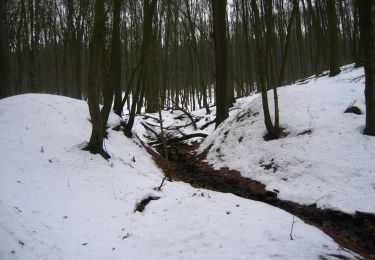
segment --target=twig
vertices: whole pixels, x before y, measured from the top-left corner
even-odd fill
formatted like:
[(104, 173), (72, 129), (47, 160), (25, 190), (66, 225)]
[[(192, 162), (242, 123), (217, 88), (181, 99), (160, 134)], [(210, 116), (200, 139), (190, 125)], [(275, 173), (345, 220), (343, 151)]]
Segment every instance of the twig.
[(193, 117), (188, 111), (188, 109), (184, 109), (183, 107), (179, 107), (177, 103), (170, 99), (168, 99), (172, 102), (173, 106), (173, 110), (178, 110), (182, 112), (190, 119), (193, 124), (194, 130), (197, 130), (197, 126), (195, 121)]
[(238, 107), (232, 107), (230, 108), (229, 109), (229, 113), (231, 111), (241, 109)]
[(298, 221), (295, 221), (295, 217), (293, 214), (293, 219), (291, 228), (290, 237), (291, 240), (294, 240), (293, 236), (293, 232), (294, 224)]
[(351, 107), (355, 104), (356, 100), (356, 98), (347, 108), (347, 109)]
[(165, 136), (163, 126), (163, 120), (161, 110), (161, 102), (160, 93), (158, 98), (159, 102), (159, 112), (158, 110), (159, 117), (160, 131), (160, 135), (164, 150), (164, 154), (167, 164), (167, 172), (165, 173), (165, 177), (167, 177), (169, 181), (172, 181), (171, 170), (171, 168), (168, 156), (167, 145), (165, 138)]
[(154, 190), (156, 190), (160, 191), (163, 186), (165, 181), (167, 177), (168, 176), (164, 176), (160, 185), (158, 186), (160, 187), (155, 187)]
[(362, 75), (357, 77), (356, 77), (352, 79), (352, 82), (357, 82), (361, 80), (361, 79), (365, 77), (366, 76)]
[(200, 127), (200, 130), (204, 130), (206, 128), (210, 125), (216, 122), (216, 119), (213, 120), (206, 123)]
[(197, 126), (193, 117), (188, 111), (176, 105), (174, 107), (175, 110), (179, 110), (181, 111), (188, 116), (188, 117), (192, 123), (195, 131), (196, 129), (197, 131)]
[(189, 126), (194, 124), (191, 122), (184, 125), (176, 126), (163, 127), (165, 128), (163, 129), (170, 130), (178, 130), (182, 128), (188, 127)]
[[(184, 141), (189, 139), (192, 138), (200, 137), (205, 138), (207, 137), (207, 134), (203, 133), (195, 133), (187, 135), (180, 137), (169, 139), (164, 141), (168, 144), (176, 142)], [(159, 139), (158, 141), (149, 142), (148, 145), (155, 145), (160, 143)]]
[(311, 113), (310, 109), (308, 108), (307, 110), (310, 118), (309, 127), (307, 128), (310, 128), (312, 124), (313, 120), (314, 122), (314, 117)]
[(146, 120), (150, 118), (154, 120), (159, 123), (160, 121), (160, 119), (156, 117), (149, 115), (143, 115), (143, 119), (147, 119)]
[(160, 127), (160, 123), (157, 125), (150, 123), (146, 121), (143, 121), (148, 125), (154, 127)]
[(317, 206), (317, 202), (322, 199), (328, 196), (329, 195), (325, 195), (319, 198), (319, 199), (315, 201), (316, 202), (311, 205), (314, 205), (316, 208)]
[(156, 137), (158, 137), (158, 133), (149, 126), (146, 124), (142, 122), (141, 121), (141, 125), (147, 130), (151, 131), (155, 136)]

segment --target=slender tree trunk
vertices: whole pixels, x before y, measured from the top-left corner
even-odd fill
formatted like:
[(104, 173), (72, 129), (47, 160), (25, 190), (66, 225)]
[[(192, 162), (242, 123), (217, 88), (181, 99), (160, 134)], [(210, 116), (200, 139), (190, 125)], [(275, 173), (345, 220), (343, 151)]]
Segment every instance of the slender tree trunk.
[(309, 13), (310, 13), (312, 22), (312, 27), (313, 27), (316, 44), (316, 52), (315, 56), (316, 58), (314, 62), (314, 67), (313, 69), (315, 74), (319, 74), (319, 73), (321, 69), (321, 63), (322, 65), (321, 58), (323, 58), (324, 60), (325, 53), (323, 41), (323, 34), (321, 25), (312, 5), (312, 4), (311, 0), (307, 0)]
[(89, 63), (89, 68), (87, 92), (89, 112), (91, 117), (92, 129), (90, 140), (88, 145), (85, 149), (95, 154), (98, 153), (107, 159), (110, 156), (104, 151), (103, 146), (104, 135), (103, 128), (103, 121), (99, 105), (100, 84), (101, 70), (101, 64), (103, 53), (103, 49), (105, 34), (105, 17), (104, 0), (95, 0), (95, 15), (92, 36), (89, 48), (89, 54), (90, 58)]
[(216, 128), (227, 118), (229, 114), (228, 110), (227, 91), (228, 86), (227, 77), (228, 72), (227, 65), (226, 33), (226, 0), (212, 0), (213, 19), (214, 25), (214, 39), (215, 51), (216, 83)]
[[(125, 136), (130, 137), (128, 138), (132, 137), (132, 130), (131, 132), (134, 123), (136, 111), (136, 109), (140, 94), (142, 90), (142, 83), (140, 78), (137, 82), (137, 84), (135, 92), (132, 96), (132, 101), (131, 108), (129, 112), (129, 117), (126, 125), (123, 132), (124, 132)], [(144, 68), (141, 68), (140, 76), (142, 77), (143, 75)]]
[(29, 0), (28, 3), (29, 12), (30, 26), (30, 39), (31, 41), (29, 53), (29, 61), (30, 59), (29, 68), (29, 81), (30, 91), (34, 93), (38, 92), (38, 88), (36, 85), (36, 56), (37, 40), (36, 38), (38, 33), (35, 25), (36, 21), (35, 17), (37, 13), (37, 9), (36, 2), (34, 4), (34, 0)]
[(74, 73), (75, 81), (74, 88), (72, 92), (74, 98), (78, 99), (82, 99), (82, 52), (81, 43), (77, 41), (73, 46), (73, 55)]
[(340, 73), (339, 51), (339, 35), (338, 22), (336, 10), (336, 1), (332, 0), (326, 0), (327, 7), (328, 27), (329, 38), (330, 60), (330, 74), (329, 74), (331, 77), (336, 75)]
[[(114, 85), (114, 103), (113, 108), (115, 112), (117, 108), (122, 110), (119, 112), (120, 116), (123, 108), (123, 105), (121, 109), (122, 94), (121, 75), (122, 66), (121, 63), (121, 41), (120, 37), (121, 33), (120, 32), (120, 28), (119, 23), (117, 26), (119, 31), (118, 34), (118, 42), (120, 49), (118, 54), (116, 55), (119, 55), (118, 59), (116, 58), (117, 67), (120, 71), (120, 75), (119, 76), (117, 75), (112, 78), (115, 80)], [(125, 59), (128, 59), (127, 53), (127, 49), (126, 38), (125, 41), (125, 46), (124, 51), (125, 55)], [(116, 0), (115, 3), (120, 2), (119, 10), (119, 14), (120, 16), (121, 6), (122, 0), (118, 1), (119, 0)], [(125, 34), (125, 39), (127, 35), (126, 32), (126, 24), (124, 24), (125, 30), (124, 28)], [(113, 26), (115, 26), (116, 25), (114, 23)], [(120, 22), (120, 17), (119, 20)], [(119, 78), (116, 77), (121, 77)]]
[(58, 48), (57, 33), (57, 21), (55, 12), (57, 11), (57, 4), (56, 1), (53, 5), (54, 11), (51, 12), (54, 14), (53, 21), (53, 41), (54, 61), (54, 69), (55, 83), (54, 81), (55, 94), (61, 95), (61, 90), (60, 88), (58, 79), (59, 73), (58, 74), (59, 68), (58, 70), (59, 64)]
[(139, 62), (136, 70), (137, 72), (139, 68), (139, 74), (137, 78), (137, 84), (135, 92), (132, 96), (132, 104), (130, 112), (128, 121), (124, 130), (124, 134), (128, 137), (132, 137), (132, 132), (131, 132), (134, 122), (136, 112), (136, 108), (138, 101), (142, 98), (146, 80), (147, 76), (147, 68), (146, 64), (149, 58), (149, 51), (152, 41), (153, 37), (152, 26), (152, 19), (154, 15), (157, 5), (157, 0), (144, 0), (143, 4), (144, 8), (143, 36), (142, 43), (141, 54)]
[(9, 0), (2, 0), (0, 3), (0, 99), (6, 97), (10, 95), (9, 86), (9, 57), (8, 38), (8, 34), (6, 16), (7, 18), (6, 12), (8, 1)]
[(359, 67), (363, 65), (362, 63), (362, 59), (361, 54), (363, 53), (359, 50), (358, 37), (359, 39), (358, 34), (359, 30), (358, 26), (359, 21), (358, 16), (358, 9), (357, 4), (354, 4), (353, 7), (353, 37), (352, 42), (353, 40), (352, 47), (353, 59), (355, 63), (355, 67)]
[(366, 107), (366, 125), (364, 130), (364, 134), (375, 136), (375, 54), (374, 15), (374, 2), (367, 0), (355, 0), (358, 6), (359, 20), (360, 33), (361, 47), (363, 48), (364, 58), (365, 77), (366, 81), (365, 89)]
[(290, 43), (291, 34), (291, 30), (295, 16), (297, 12), (298, 5), (299, 4), (295, 3), (296, 5), (293, 6), (293, 10), (288, 24), (287, 31), (286, 39), (282, 55), (283, 55), (282, 62), (279, 75), (278, 76), (278, 86), (281, 86), (283, 82), (283, 78), (285, 73), (285, 69), (287, 60)]
[(267, 31), (266, 40), (267, 57), (268, 63), (268, 85), (269, 90), (272, 86), (273, 91), (274, 101), (274, 118), (275, 116), (274, 125), (275, 131), (278, 135), (279, 131), (279, 124), (280, 124), (278, 100), (277, 88), (278, 86), (276, 80), (276, 72), (275, 65), (276, 61), (275, 57), (276, 53), (275, 49), (276, 39), (274, 29), (273, 0), (269, 0), (265, 2), (265, 14)]
[(262, 39), (261, 23), (260, 18), (259, 11), (255, 0), (252, 0), (251, 3), (254, 15), (254, 29), (256, 48), (257, 55), (256, 56), (257, 60), (259, 83), (261, 90), (262, 101), (264, 116), (265, 124), (267, 131), (267, 139), (273, 139), (277, 138), (277, 134), (272, 122), (269, 109), (268, 102), (267, 89), (265, 77), (267, 72), (265, 61), (265, 57), (261, 39)]
[(294, 0), (293, 5), (298, 7), (292, 7), (294, 8), (296, 13), (295, 15), (295, 19), (296, 33), (298, 44), (299, 61), (300, 71), (302, 76), (306, 76), (306, 67), (307, 61), (305, 61), (305, 57), (306, 57), (305, 53), (304, 42), (304, 38), (302, 34), (301, 24), (302, 25), (301, 19), (301, 15), (299, 5), (299, 0)]
[(249, 94), (248, 88), (250, 85), (250, 91), (253, 91), (254, 77), (253, 78), (252, 61), (253, 59), (251, 51), (249, 31), (249, 14), (248, 5), (247, 1), (243, 0), (241, 0), (242, 14), (242, 23), (244, 36), (244, 44), (245, 58), (247, 66), (246, 75), (247, 75), (246, 94)]
[(109, 82), (103, 86), (106, 88), (103, 91), (103, 106), (101, 111), (102, 117), (103, 131), (105, 134), (108, 119), (112, 106), (114, 91), (116, 89), (121, 89), (121, 52), (120, 29), (120, 16), (121, 4), (122, 0), (113, 0), (114, 3), (113, 12), (112, 39), (111, 40), (111, 50), (110, 73)]

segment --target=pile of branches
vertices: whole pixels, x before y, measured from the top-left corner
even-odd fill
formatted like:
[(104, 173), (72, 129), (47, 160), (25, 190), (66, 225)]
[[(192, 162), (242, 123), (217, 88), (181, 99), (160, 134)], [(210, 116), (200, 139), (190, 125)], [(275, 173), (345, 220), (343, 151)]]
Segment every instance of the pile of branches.
[(206, 138), (208, 134), (202, 133), (198, 133), (186, 134), (181, 130), (189, 126), (193, 126), (194, 130), (198, 130), (197, 123), (203, 118), (198, 116), (193, 115), (186, 109), (180, 107), (176, 105), (168, 109), (172, 112), (177, 110), (183, 112), (172, 119), (179, 120), (183, 120), (187, 118), (189, 119), (189, 122), (183, 125), (173, 125), (162, 128), (165, 132), (164, 136), (164, 140), (163, 142), (163, 137), (160, 135), (161, 131), (156, 128), (160, 128), (160, 118), (155, 117), (151, 115), (144, 115), (142, 119), (148, 120), (146, 119), (151, 119), (155, 121), (155, 123), (144, 121), (140, 123), (146, 130), (150, 132), (155, 136), (155, 140), (148, 143), (151, 146), (160, 146), (162, 145), (165, 140), (166, 145), (170, 145), (170, 144), (184, 141), (188, 140), (192, 138)]

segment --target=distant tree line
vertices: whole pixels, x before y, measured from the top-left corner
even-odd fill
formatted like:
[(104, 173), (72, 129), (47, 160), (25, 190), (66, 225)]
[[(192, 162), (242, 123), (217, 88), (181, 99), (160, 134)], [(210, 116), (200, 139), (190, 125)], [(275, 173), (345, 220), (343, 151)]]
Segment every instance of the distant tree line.
[[(88, 78), (89, 43), (93, 28), (94, 12), (94, 1), (86, 0), (2, 0), (1, 5), (2, 55), (6, 55), (8, 81), (4, 87), (7, 95), (29, 92), (44, 92), (64, 95), (77, 98), (85, 98)], [(284, 65), (282, 84), (292, 82), (310, 74), (318, 74), (331, 66), (330, 55), (336, 56), (336, 66), (351, 62), (360, 63), (358, 9), (352, 0), (329, 1), (323, 0), (256, 0), (255, 4), (259, 13), (262, 46), (269, 52), (266, 67), (270, 67), (266, 77), (269, 88), (278, 81), (278, 73)], [(152, 16), (152, 59), (157, 68), (158, 80), (163, 89), (163, 95), (179, 103), (193, 104), (198, 103), (202, 106), (207, 99), (203, 97), (203, 93), (211, 95), (210, 89), (215, 80), (212, 13), (210, 0), (159, 0)], [(235, 0), (227, 8), (228, 87), (232, 89), (230, 95), (242, 96), (256, 90), (259, 80), (255, 32), (254, 9), (251, 1), (243, 0)], [(121, 0), (120, 5), (120, 17), (119, 24), (121, 31), (120, 39), (121, 49), (121, 86), (123, 91), (127, 90), (130, 84), (134, 85), (136, 75), (132, 75), (138, 64), (142, 49), (144, 5), (142, 1)], [(105, 14), (105, 31), (104, 56), (102, 70), (108, 70), (113, 16), (114, 0), (105, 0), (104, 4)], [(287, 54), (287, 60), (283, 66), (283, 51), (290, 23), (289, 44), (290, 50)], [(154, 102), (148, 102), (146, 97), (146, 104), (152, 107)], [(332, 31), (328, 23), (335, 23)]]
[[(367, 41), (373, 40), (373, 27), (367, 25), (369, 21), (374, 21), (374, 1), (357, 0), (235, 0), (230, 2), (215, 0), (42, 0), (1, 0), (0, 8), (0, 97), (29, 92), (50, 93), (81, 99), (88, 98), (91, 116), (98, 120), (101, 136), (111, 107), (120, 115), (126, 105), (130, 113), (125, 133), (130, 137), (134, 116), (144, 106), (147, 112), (155, 112), (161, 107), (181, 106), (193, 109), (204, 108), (210, 114), (210, 103), (216, 101), (218, 106), (217, 126), (228, 115), (227, 111), (234, 98), (261, 91), (268, 138), (277, 138), (280, 134), (278, 111), (277, 87), (314, 74), (318, 75), (329, 68), (331, 77), (340, 73), (340, 65), (353, 62), (358, 66), (365, 64), (368, 72), (373, 70), (373, 61), (367, 59), (363, 48), (374, 46), (366, 44), (366, 39), (360, 42), (360, 30), (367, 35), (372, 32)], [(273, 123), (271, 119), (266, 91), (273, 89), (275, 107)], [(99, 104), (103, 104), (100, 117), (93, 115), (99, 112)], [(361, 24), (361, 15), (367, 19), (366, 25)], [(364, 14), (363, 8), (369, 8), (370, 14)]]

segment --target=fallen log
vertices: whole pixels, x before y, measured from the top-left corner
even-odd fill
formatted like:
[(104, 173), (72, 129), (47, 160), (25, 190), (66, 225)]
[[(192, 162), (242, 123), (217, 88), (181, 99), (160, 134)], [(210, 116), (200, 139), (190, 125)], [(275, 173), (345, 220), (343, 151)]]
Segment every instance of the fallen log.
[[(208, 135), (204, 133), (195, 133), (187, 135), (181, 137), (171, 138), (172, 139), (167, 139), (166, 142), (168, 144), (174, 143), (187, 140), (193, 138), (199, 137), (204, 138), (206, 138)], [(159, 139), (158, 141), (149, 142), (148, 145), (157, 145), (161, 144)]]
[(147, 120), (148, 119), (152, 119), (159, 123), (160, 123), (160, 119), (156, 117), (150, 115), (146, 115), (146, 114), (142, 116), (143, 118), (143, 119)]
[(141, 122), (141, 125), (147, 130), (151, 131), (155, 136), (156, 137), (158, 137), (158, 133), (153, 129), (149, 126), (143, 122)]
[(197, 131), (197, 126), (195, 121), (193, 117), (188, 111), (183, 108), (180, 107), (176, 105), (174, 105), (173, 110), (178, 110), (184, 113), (191, 121), (193, 125), (195, 131), (196, 129)]
[(206, 128), (210, 125), (216, 122), (216, 119), (213, 120), (206, 123), (200, 127), (200, 130), (204, 130)]
[(184, 125), (176, 126), (172, 126), (166, 127), (163, 129), (170, 130), (179, 130), (179, 129), (187, 127), (193, 125), (193, 123), (191, 122), (189, 123), (188, 123)]

